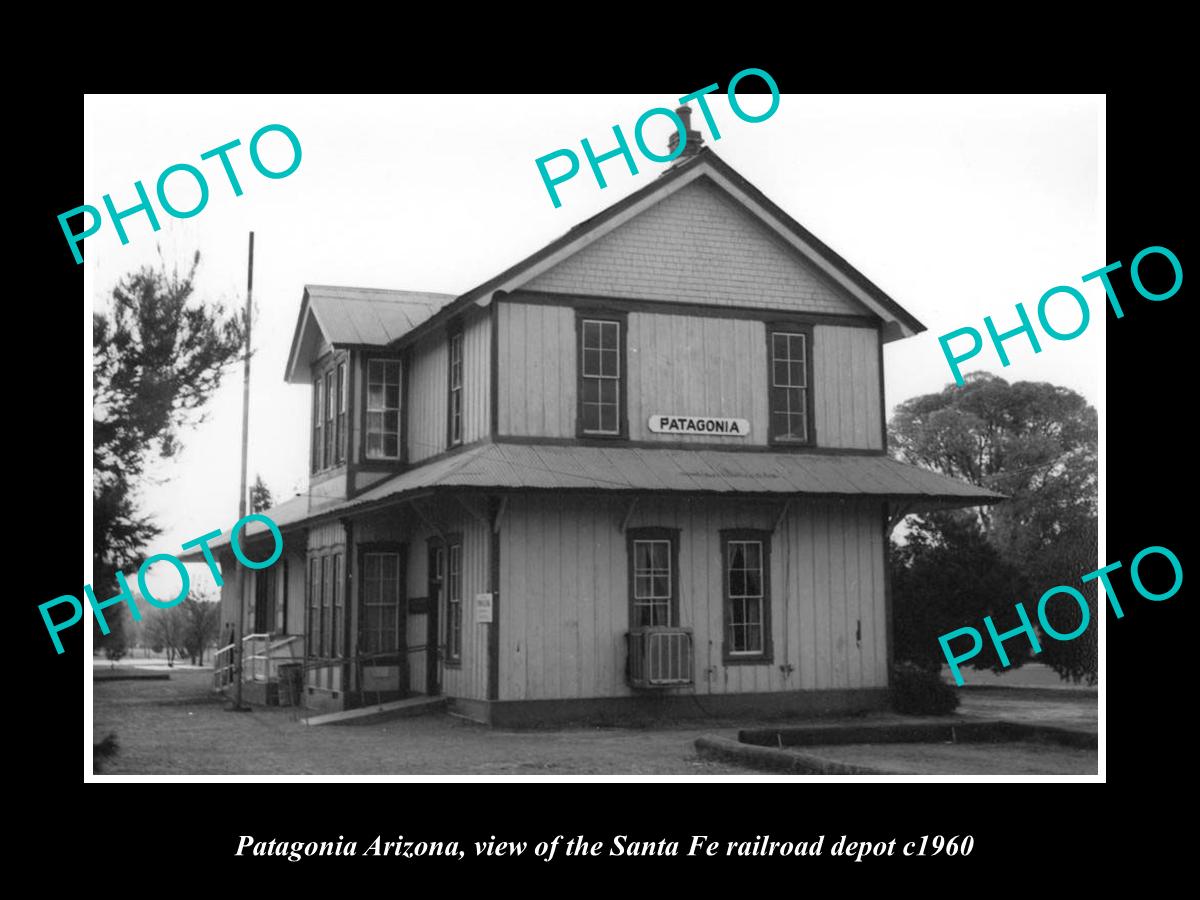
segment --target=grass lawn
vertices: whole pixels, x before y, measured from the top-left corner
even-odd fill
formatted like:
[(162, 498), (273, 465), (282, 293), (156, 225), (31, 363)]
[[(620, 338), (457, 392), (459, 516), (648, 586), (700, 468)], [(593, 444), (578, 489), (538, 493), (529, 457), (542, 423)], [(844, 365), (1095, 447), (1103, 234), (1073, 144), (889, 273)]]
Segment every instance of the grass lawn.
[[(706, 732), (736, 739), (737, 728), (765, 725), (762, 721), (701, 720), (669, 723), (657, 728), (575, 728), (529, 731), (499, 731), (443, 713), (359, 727), (308, 727), (296, 719), (293, 709), (255, 707), (251, 713), (226, 712), (227, 702), (211, 693), (211, 670), (175, 668), (167, 681), (94, 681), (94, 742), (114, 732), (120, 750), (104, 764), (102, 774), (327, 775), (409, 774), (524, 775), (553, 774), (680, 775), (759, 774), (732, 764), (699, 759), (693, 741)], [(817, 755), (888, 769), (938, 773), (1095, 773), (1096, 753), (1042, 745), (853, 745), (808, 748)], [(961, 715), (1016, 719), (1092, 730), (1096, 728), (1096, 697), (1069, 693), (1049, 699), (1022, 697), (1019, 690), (964, 693)], [(901, 720), (898, 716), (879, 714), (872, 721)]]

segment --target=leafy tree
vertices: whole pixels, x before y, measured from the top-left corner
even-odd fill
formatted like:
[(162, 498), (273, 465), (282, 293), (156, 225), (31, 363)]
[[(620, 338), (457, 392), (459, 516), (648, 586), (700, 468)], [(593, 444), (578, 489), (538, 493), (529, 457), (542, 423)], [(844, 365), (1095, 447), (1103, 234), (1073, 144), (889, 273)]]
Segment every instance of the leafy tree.
[(175, 658), (183, 644), (187, 626), (187, 616), (181, 603), (165, 609), (156, 608), (147, 612), (144, 618), (146, 636), (155, 652), (166, 651), (168, 667), (173, 667)]
[(261, 474), (256, 474), (256, 479), (250, 490), (250, 511), (253, 513), (261, 513), (271, 508), (274, 504), (271, 492), (263, 480)]
[(184, 621), (181, 643), (181, 648), (191, 659), (193, 665), (203, 665), (205, 649), (217, 639), (220, 625), (220, 603), (207, 600), (199, 600), (188, 597), (181, 605)]
[[(138, 512), (137, 485), (154, 456), (171, 457), (178, 451), (180, 430), (203, 421), (202, 408), (220, 384), (227, 366), (241, 356), (245, 331), (244, 316), (226, 313), (222, 305), (193, 302), (194, 281), (200, 257), (197, 251), (188, 270), (144, 267), (122, 278), (113, 289), (107, 308), (93, 315), (93, 508), (93, 589), (101, 600), (117, 594), (116, 572), (133, 570), (140, 564), (143, 547), (161, 531)], [(96, 627), (97, 647), (105, 641)]]
[[(935, 577), (925, 560), (941, 559), (941, 565), (953, 565), (947, 556), (956, 549), (977, 561), (976, 578), (990, 581), (998, 574), (985, 568), (985, 551), (966, 535), (973, 529), (1004, 563), (1023, 574), (1024, 592), (996, 598), (988, 605), (966, 580), (957, 586), (981, 603), (939, 623), (939, 634), (976, 622), (992, 608), (1009, 614), (996, 625), (1010, 621), (1013, 603), (1021, 601), (1032, 616), (1042, 592), (1056, 585), (1076, 586), (1090, 601), (1091, 624), (1085, 634), (1070, 642), (1039, 638), (1043, 651), (1037, 658), (1066, 679), (1095, 681), (1097, 673), (1095, 585), (1080, 586), (1080, 576), (1095, 569), (1097, 532), (1097, 412), (1075, 391), (1046, 383), (1010, 382), (986, 372), (968, 374), (965, 385), (910, 399), (899, 406), (890, 424), (890, 441), (900, 459), (1008, 495), (1009, 500), (991, 507), (921, 515), (912, 527), (920, 538), (908, 552), (896, 555), (898, 584), (925, 595), (925, 602), (947, 614), (960, 603), (951, 597), (931, 597), (931, 590), (956, 590), (955, 586)], [(1060, 634), (1072, 632), (1082, 616), (1076, 605), (1060, 597), (1048, 607), (1048, 620)], [(903, 595), (898, 587), (894, 594), (899, 629), (900, 604), (919, 605), (919, 594)], [(912, 577), (913, 566), (927, 579), (923, 585)], [(1017, 642), (1005, 644), (1011, 658)], [(996, 658), (985, 651), (977, 660)]]
[[(969, 624), (983, 632), (981, 617), (991, 614), (1001, 632), (1019, 624), (1012, 606), (1027, 593), (1028, 578), (1019, 568), (1008, 563), (972, 522), (964, 517), (933, 516), (915, 521), (905, 543), (891, 546), (894, 643), (896, 659), (932, 671), (939, 671), (946, 662), (937, 637)], [(984, 649), (965, 664), (977, 669), (1001, 670), (1000, 661), (985, 637)], [(1026, 661), (1031, 653), (1028, 644), (1012, 640), (1004, 645), (1014, 667)]]

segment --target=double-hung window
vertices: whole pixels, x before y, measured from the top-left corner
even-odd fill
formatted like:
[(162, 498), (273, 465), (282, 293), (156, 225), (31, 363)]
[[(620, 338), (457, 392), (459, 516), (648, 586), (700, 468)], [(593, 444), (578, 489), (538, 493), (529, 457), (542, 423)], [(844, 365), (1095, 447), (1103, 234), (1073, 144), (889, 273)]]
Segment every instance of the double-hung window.
[(365, 421), (365, 454), (367, 459), (400, 459), (400, 395), (401, 363), (395, 359), (370, 359), (367, 365), (367, 391)]
[(460, 325), (451, 331), (448, 338), (448, 446), (452, 447), (462, 443), (463, 439), (463, 334)]
[(769, 376), (769, 439), (770, 443), (809, 445), (815, 443), (812, 419), (811, 376), (812, 368), (812, 331), (810, 327), (795, 325), (768, 325)]
[(313, 395), (312, 450), (312, 472), (317, 473), (345, 464), (348, 436), (347, 425), (347, 406), (350, 387), (348, 363), (344, 354), (326, 357), (324, 362), (314, 369)]
[(333, 580), (333, 557), (325, 556), (322, 560), (321, 601), (320, 614), (320, 632), (319, 655), (322, 659), (332, 657), (331, 646), (332, 642), (331, 637), (331, 615)]
[(320, 657), (320, 622), (319, 615), (321, 599), (321, 569), (323, 560), (319, 557), (309, 557), (309, 572), (306, 609), (306, 618), (305, 631), (307, 656), (312, 657)]
[(637, 630), (646, 628), (678, 626), (678, 530), (663, 528), (639, 528), (627, 530), (630, 582), (630, 630)]
[(324, 444), (323, 439), (323, 378), (319, 376), (313, 382), (313, 427), (312, 458), (312, 472), (318, 472), (324, 468), (323, 459)]
[(446, 634), (446, 649), (445, 660), (447, 664), (456, 665), (461, 664), (462, 652), (462, 542), (456, 537), (450, 537), (447, 547), (446, 560), (446, 607), (447, 611)]
[(334, 465), (335, 457), (335, 425), (337, 397), (336, 380), (336, 372), (332, 369), (325, 374), (325, 416), (324, 431), (325, 441), (324, 462), (326, 468)]
[(336, 463), (340, 464), (345, 461), (347, 436), (346, 429), (347, 399), (348, 387), (346, 373), (347, 369), (346, 362), (338, 363), (336, 370), (337, 407), (336, 416), (336, 437), (335, 441), (336, 453)]
[(624, 437), (627, 433), (624, 398), (625, 346), (626, 321), (624, 317), (607, 315), (600, 317), (580, 313), (578, 320), (579, 346), (579, 389), (578, 432), (580, 436), (599, 437)]
[(724, 660), (726, 664), (771, 662), (772, 657), (770, 618), (770, 558), (771, 532), (738, 529), (721, 531), (725, 621)]

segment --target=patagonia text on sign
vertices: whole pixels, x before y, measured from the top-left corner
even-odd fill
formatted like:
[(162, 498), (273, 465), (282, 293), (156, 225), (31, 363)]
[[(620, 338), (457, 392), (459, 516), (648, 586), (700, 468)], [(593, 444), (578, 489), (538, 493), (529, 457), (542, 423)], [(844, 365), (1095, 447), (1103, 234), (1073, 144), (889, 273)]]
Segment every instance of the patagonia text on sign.
[[(196, 167), (187, 163), (177, 163), (166, 168), (157, 179), (156, 192), (160, 205), (172, 217), (182, 219), (190, 218), (198, 214), (206, 207), (209, 197), (209, 188), (203, 173)], [(268, 124), (257, 130), (250, 140), (249, 153), (252, 164), (261, 175), (270, 179), (282, 179), (295, 172), (301, 161), (302, 152), (299, 140), (292, 130), (282, 124)], [(84, 204), (58, 216), (58, 221), (69, 244), (77, 264), (83, 263), (78, 243), (100, 231), (104, 218), (95, 206)], [(122, 245), (129, 244), (129, 238), (121, 221), (139, 212), (144, 212), (154, 232), (158, 232), (161, 227), (153, 206), (140, 179), (132, 184), (139, 203), (118, 212), (110, 194), (103, 195), (102, 200)], [(293, 156), (292, 162), (281, 171), (273, 171), (264, 165), (259, 152), (259, 141), (269, 132), (278, 132), (284, 135), (290, 143)], [(190, 210), (177, 209), (167, 198), (166, 185), (168, 178), (177, 172), (186, 173), (194, 179), (199, 189), (199, 198)], [(235, 197), (244, 193), (229, 157), (229, 152), (241, 145), (241, 141), (236, 139), (200, 154), (200, 160), (219, 158)], [(92, 218), (92, 224), (78, 233), (73, 233), (66, 220), (81, 213)]]
[[(1073, 287), (1062, 285), (1047, 290), (1038, 301), (1037, 315), (1043, 330), (1052, 338), (1059, 341), (1073, 340), (1083, 334), (1090, 321), (1090, 312), (1084, 296)], [(1182, 267), (1174, 253), (1165, 247), (1152, 246), (1144, 249), (1135, 256), (1130, 267), (1130, 276), (1136, 290), (1145, 298), (1152, 301), (1162, 301), (1174, 296), (1182, 287)], [(939, 337), (939, 343), (958, 385), (965, 384), (959, 364), (979, 354), (983, 348), (983, 340), (979, 331), (971, 327), (962, 327)], [(1034, 354), (1040, 353), (1042, 349), (1027, 312), (1020, 302), (1015, 307), (1020, 326), (999, 334), (991, 316), (984, 317), (984, 324), (1003, 368), (1011, 364), (1004, 346), (1004, 342), (1023, 333), (1028, 337)], [(1069, 294), (1080, 307), (1081, 319), (1079, 325), (1071, 332), (1060, 332), (1053, 328), (1047, 319), (1046, 310), (1049, 299), (1060, 294)], [(1164, 292), (1156, 293), (1147, 289), (1142, 280), (1140, 267), (1144, 259), (1151, 254), (1164, 256), (1173, 269), (1174, 279), (1172, 286)], [(1083, 283), (1099, 277), (1105, 288), (1108, 299), (1117, 319), (1124, 318), (1124, 312), (1109, 278), (1109, 273), (1122, 267), (1122, 262), (1118, 261), (1080, 277)], [(949, 342), (961, 336), (970, 336), (974, 345), (961, 354), (951, 355)]]
[[(240, 518), (231, 529), (230, 546), (237, 560), (249, 569), (260, 570), (268, 568), (278, 560), (283, 551), (283, 539), (278, 526), (266, 515), (255, 513)], [(162, 553), (151, 556), (142, 563), (137, 574), (137, 581), (143, 598), (156, 608), (170, 608), (184, 601), (190, 591), (190, 576), (184, 563), (173, 555)], [(79, 599), (72, 595), (62, 595), (37, 607), (59, 655), (65, 651), (57, 633), (76, 625), (82, 618), (83, 608)], [(83, 590), (96, 617), (102, 634), (107, 635), (111, 632), (102, 610), (123, 601), (127, 604), (133, 621), (141, 621), (141, 614), (131, 592), (125, 575), (118, 571), (115, 576), (121, 591), (115, 596), (102, 602), (97, 601), (91, 585), (85, 585)], [(246, 557), (238, 542), (239, 533), (252, 520), (264, 523), (274, 539), (275, 549), (265, 561), (257, 562)], [(168, 562), (176, 569), (181, 579), (180, 593), (173, 599), (168, 601), (159, 600), (151, 593), (146, 582), (146, 573), (156, 562)], [(207, 542), (215, 539), (223, 533), (218, 529), (181, 544), (181, 549), (200, 547), (218, 588), (224, 584)], [(55, 623), (50, 619), (49, 608), (68, 603), (75, 608), (70, 620)]]

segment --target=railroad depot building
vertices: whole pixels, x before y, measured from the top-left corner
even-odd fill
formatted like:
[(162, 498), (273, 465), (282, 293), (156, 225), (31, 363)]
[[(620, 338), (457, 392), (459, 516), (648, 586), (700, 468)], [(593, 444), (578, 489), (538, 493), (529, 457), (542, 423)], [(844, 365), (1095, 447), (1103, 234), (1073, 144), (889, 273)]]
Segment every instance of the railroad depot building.
[[(269, 570), (245, 571), (241, 636), (247, 697), (275, 703), (284, 666), (303, 665), (303, 702), (312, 709), (336, 710), (424, 694), (445, 696), (454, 711), (494, 725), (679, 713), (779, 713), (876, 708), (886, 704), (892, 640), (886, 550), (891, 525), (906, 512), (992, 503), (998, 495), (890, 459), (886, 453), (883, 344), (924, 331), (921, 323), (689, 134), (687, 152), (656, 179), (495, 277), (460, 296), (310, 285), (303, 292), (285, 378), (312, 391), (311, 422), (294, 436), (311, 447), (311, 489), (267, 512), (282, 530), (285, 553)], [(251, 559), (269, 556), (273, 539), (255, 522), (241, 541)], [(237, 622), (239, 578), (224, 578), (221, 621)], [(225, 535), (213, 547), (226, 574), (236, 567)]]

